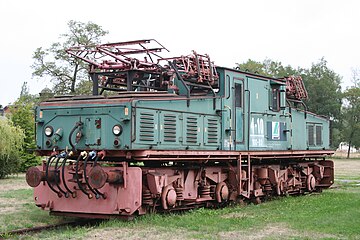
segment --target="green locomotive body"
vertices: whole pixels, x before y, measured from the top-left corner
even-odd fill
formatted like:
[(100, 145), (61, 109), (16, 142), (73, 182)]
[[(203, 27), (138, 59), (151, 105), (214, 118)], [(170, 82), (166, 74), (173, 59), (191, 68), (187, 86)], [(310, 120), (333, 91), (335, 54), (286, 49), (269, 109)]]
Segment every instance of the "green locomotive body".
[[(308, 112), (302, 100), (308, 96), (300, 78), (292, 77), (276, 79), (227, 68), (214, 66), (207, 55), (194, 54), (190, 56), (159, 60), (165, 60), (167, 64), (162, 66), (157, 62), (140, 61), (134, 58), (129, 58), (127, 54), (158, 52), (158, 48), (148, 49), (142, 47), (151, 40), (144, 40), (96, 46), (96, 50), (84, 46), (70, 49), (69, 53), (90, 63), (90, 74), (94, 83), (93, 88), (94, 96), (72, 96), (58, 97), (42, 102), (36, 109), (36, 132), (37, 154), (48, 157), (42, 166), (30, 168), (26, 176), (29, 185), (35, 188), (34, 197), (37, 206), (49, 210), (52, 214), (87, 217), (97, 217), (132, 216), (157, 210), (162, 211), (180, 210), (202, 206), (221, 206), (233, 201), (256, 200), (274, 195), (297, 194), (319, 190), (330, 186), (333, 182), (333, 163), (325, 158), (333, 153), (329, 148), (329, 119)], [(86, 57), (96, 51), (107, 54), (116, 59), (113, 63), (107, 60), (100, 63)], [(140, 49), (122, 50), (123, 46), (140, 44)], [(99, 95), (99, 88), (102, 92), (110, 90), (118, 94)]]
[[(249, 151), (296, 150), (317, 150), (329, 148), (329, 119), (289, 106), (286, 101), (286, 81), (263, 77), (235, 70), (217, 67), (219, 74), (219, 87), (215, 96), (211, 95), (187, 98), (182, 94), (151, 92), (128, 92), (109, 97), (98, 96), (90, 97), (66, 97), (54, 99), (43, 103), (36, 109), (37, 145), (39, 150), (53, 150), (54, 147), (60, 150), (70, 149), (69, 136), (75, 144), (76, 135), (70, 136), (70, 132), (78, 122), (82, 122), (81, 131), (83, 136), (76, 144), (76, 150), (107, 150), (111, 151), (122, 150), (154, 149), (161, 150), (216, 150)], [(45, 127), (51, 127), (55, 133), (49, 137), (45, 135)], [(118, 136), (113, 133), (113, 126), (120, 126), (121, 132)]]

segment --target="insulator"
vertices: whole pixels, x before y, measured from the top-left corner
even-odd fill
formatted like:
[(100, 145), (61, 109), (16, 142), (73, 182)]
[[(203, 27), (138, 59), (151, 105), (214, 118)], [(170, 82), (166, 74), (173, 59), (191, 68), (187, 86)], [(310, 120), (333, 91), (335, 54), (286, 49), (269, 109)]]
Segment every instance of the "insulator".
[(202, 198), (206, 198), (210, 197), (210, 186), (206, 185), (204, 187), (203, 185), (200, 189), (200, 197)]
[(181, 187), (177, 187), (179, 188), (175, 188), (176, 193), (177, 197), (177, 199), (175, 200), (180, 201), (184, 200), (183, 193), (183, 188)]

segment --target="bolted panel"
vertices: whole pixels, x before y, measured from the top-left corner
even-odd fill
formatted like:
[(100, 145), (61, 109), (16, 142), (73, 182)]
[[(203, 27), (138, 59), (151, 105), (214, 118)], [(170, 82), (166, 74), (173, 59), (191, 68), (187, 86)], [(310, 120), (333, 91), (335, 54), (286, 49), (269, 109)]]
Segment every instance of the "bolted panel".
[(102, 125), (101, 124), (102, 122), (101, 118), (97, 117), (87, 117), (86, 116), (84, 125), (85, 129), (85, 145), (89, 147), (90, 146), (100, 146), (101, 144), (101, 129)]

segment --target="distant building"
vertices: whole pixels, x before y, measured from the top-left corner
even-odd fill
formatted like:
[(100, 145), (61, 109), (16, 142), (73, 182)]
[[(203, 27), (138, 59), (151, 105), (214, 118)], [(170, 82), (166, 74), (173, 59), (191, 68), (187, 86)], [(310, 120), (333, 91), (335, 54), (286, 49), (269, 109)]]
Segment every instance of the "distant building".
[[(342, 152), (347, 152), (349, 148), (349, 144), (345, 142), (341, 142), (339, 145), (338, 149), (335, 151)], [(355, 148), (355, 147), (351, 146), (350, 149), (350, 153), (355, 153), (359, 151)]]
[(5, 113), (4, 114), (4, 110), (1, 104), (0, 107), (0, 116), (1, 118), (4, 117)]
[(7, 114), (11, 113), (10, 112), (10, 106), (1, 107), (3, 106), (1, 104), (0, 106), (0, 118), (5, 118)]

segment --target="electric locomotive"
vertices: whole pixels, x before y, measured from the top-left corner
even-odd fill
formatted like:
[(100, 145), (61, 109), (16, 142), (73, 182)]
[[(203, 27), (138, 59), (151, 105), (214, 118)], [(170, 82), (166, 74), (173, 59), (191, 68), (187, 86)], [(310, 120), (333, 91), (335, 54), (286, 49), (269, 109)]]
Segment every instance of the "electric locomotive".
[(93, 96), (59, 96), (40, 103), (35, 112), (37, 154), (47, 157), (42, 166), (29, 168), (26, 175), (27, 183), (34, 188), (34, 199), (36, 205), (52, 214), (93, 218), (130, 217), (156, 211), (172, 211), (203, 207), (217, 207), (226, 205), (231, 202), (248, 201), (258, 202), (267, 197), (319, 191), (332, 185), (334, 178), (333, 162), (325, 159), (333, 153), (329, 148), (329, 119), (309, 112), (303, 102), (308, 96), (301, 78), (292, 76), (278, 79), (214, 65), (209, 56), (195, 53), (185, 56), (167, 58), (161, 57), (159, 52), (168, 50), (155, 40), (141, 40), (90, 46), (78, 46), (65, 50), (71, 55), (88, 63), (90, 76), (93, 82)]

